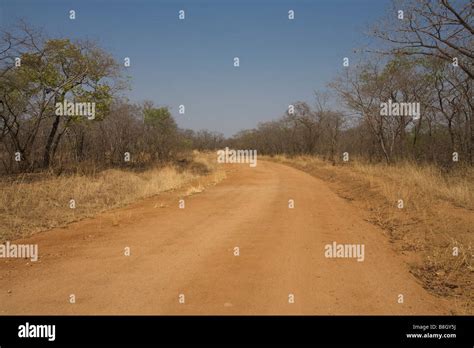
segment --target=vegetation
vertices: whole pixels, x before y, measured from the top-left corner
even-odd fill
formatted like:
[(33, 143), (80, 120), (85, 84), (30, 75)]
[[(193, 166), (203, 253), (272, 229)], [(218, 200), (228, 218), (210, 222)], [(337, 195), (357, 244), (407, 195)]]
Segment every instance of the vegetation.
[[(377, 48), (363, 54), (359, 63), (348, 67), (329, 84), (329, 93), (316, 93), (315, 108), (304, 102), (293, 102), (294, 110), (289, 109), (279, 120), (261, 124), (255, 129), (243, 131), (232, 140), (236, 147), (249, 146), (264, 154), (317, 155), (335, 162), (341, 160), (343, 152), (348, 152), (352, 158), (359, 157), (375, 162), (394, 163), (407, 160), (423, 163), (427, 162), (449, 168), (456, 164), (473, 165), (474, 128), (472, 94), (472, 75), (474, 60), (472, 10), (468, 1), (461, 1), (451, 4), (447, 1), (414, 1), (409, 0), (395, 2), (387, 17), (371, 30), (371, 35), (377, 39)], [(381, 114), (381, 103), (391, 102), (419, 103), (421, 110), (419, 117), (411, 115), (390, 116)], [(330, 108), (330, 101), (342, 107)], [(397, 12), (403, 8), (403, 15)]]

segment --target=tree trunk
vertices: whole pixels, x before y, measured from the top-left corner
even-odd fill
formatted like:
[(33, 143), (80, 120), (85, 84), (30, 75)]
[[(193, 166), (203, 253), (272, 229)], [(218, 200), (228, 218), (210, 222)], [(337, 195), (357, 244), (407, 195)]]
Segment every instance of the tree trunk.
[(46, 143), (43, 159), (43, 167), (47, 169), (50, 165), (51, 157), (51, 152), (53, 143), (59, 126), (61, 116), (56, 116), (53, 123), (50, 133), (48, 137), (47, 144)]

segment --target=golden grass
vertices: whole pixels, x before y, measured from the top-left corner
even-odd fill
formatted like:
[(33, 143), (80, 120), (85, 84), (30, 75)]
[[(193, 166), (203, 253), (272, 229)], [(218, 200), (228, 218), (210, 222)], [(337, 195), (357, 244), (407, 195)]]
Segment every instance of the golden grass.
[[(226, 178), (226, 173), (222, 166), (218, 166), (217, 159), (214, 152), (203, 152), (193, 151), (194, 159), (194, 163), (202, 167), (206, 167), (208, 172), (211, 172), (210, 177), (210, 184), (215, 185), (221, 181)], [(191, 185), (185, 192), (185, 196), (190, 196), (202, 192), (206, 189), (206, 185), (201, 182)]]
[(413, 209), (424, 209), (427, 203), (435, 203), (440, 200), (443, 200), (468, 209), (474, 209), (474, 180), (474, 170), (465, 168), (459, 172), (454, 171), (449, 175), (443, 174), (440, 169), (431, 165), (417, 166), (411, 163), (402, 163), (390, 166), (384, 165), (371, 165), (359, 163), (354, 163), (353, 168), (356, 173), (363, 176), (372, 183), (380, 185), (382, 189), (384, 196), (392, 200), (398, 199), (404, 197)]
[[(31, 182), (24, 182), (21, 177), (12, 182), (4, 182), (0, 189), (0, 241), (22, 237), (35, 232), (52, 228), (86, 217), (92, 216), (102, 211), (125, 205), (141, 198), (149, 197), (173, 189), (177, 189), (199, 178), (200, 174), (193, 170), (176, 168), (172, 166), (166, 166), (145, 171), (140, 173), (124, 170), (112, 169), (103, 171), (93, 176), (80, 174), (59, 176), (45, 175), (42, 179)], [(213, 182), (218, 182), (226, 176), (219, 171), (209, 155), (193, 153), (194, 160), (213, 177)], [(71, 199), (75, 200), (75, 209), (71, 208)]]
[(304, 168), (316, 167), (330, 171), (339, 171), (344, 172), (351, 178), (365, 179), (371, 186), (379, 187), (382, 194), (390, 201), (395, 202), (402, 199), (416, 209), (424, 209), (427, 203), (433, 203), (442, 200), (449, 202), (457, 206), (474, 210), (474, 168), (463, 168), (444, 175), (440, 169), (432, 165), (418, 165), (407, 162), (398, 163), (394, 165), (378, 164), (369, 164), (361, 162), (353, 162), (336, 167), (316, 157), (306, 156), (299, 156), (291, 158), (279, 155), (272, 158), (280, 162), (290, 162)]
[(201, 183), (198, 183), (195, 187), (194, 185), (187, 189), (185, 196), (190, 196), (194, 194), (203, 192), (205, 188), (204, 187)]

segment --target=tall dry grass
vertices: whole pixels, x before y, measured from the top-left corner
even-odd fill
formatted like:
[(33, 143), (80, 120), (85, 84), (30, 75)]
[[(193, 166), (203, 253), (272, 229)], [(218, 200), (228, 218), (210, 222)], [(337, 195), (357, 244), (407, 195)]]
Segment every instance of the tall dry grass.
[(311, 169), (317, 168), (325, 170), (329, 173), (337, 171), (346, 174), (347, 178), (364, 179), (370, 186), (378, 188), (379, 192), (389, 201), (397, 201), (401, 198), (414, 209), (425, 209), (427, 204), (434, 204), (442, 200), (449, 202), (457, 206), (474, 210), (474, 168), (464, 167), (446, 173), (434, 165), (419, 165), (408, 162), (403, 162), (392, 165), (380, 164), (370, 164), (358, 161), (354, 161), (344, 165), (335, 167), (330, 163), (313, 156), (299, 156), (291, 158), (280, 155), (273, 158), (277, 161), (295, 164), (302, 168)]
[[(222, 180), (225, 174), (218, 170), (217, 166), (209, 155), (194, 153), (192, 162), (189, 166), (182, 168), (171, 166), (156, 168), (141, 172), (136, 172), (125, 170), (111, 169), (92, 175), (79, 174), (56, 176), (49, 174), (43, 174), (41, 178), (33, 181), (26, 181), (24, 176), (11, 181), (3, 181), (0, 190), (0, 240), (12, 240), (39, 231), (59, 226), (85, 217), (89, 217), (103, 211), (125, 205), (141, 198), (149, 197), (169, 190), (179, 188), (195, 180), (203, 175), (211, 175), (215, 183)], [(71, 200), (75, 200), (75, 208), (71, 209)]]
[(469, 209), (474, 209), (474, 172), (473, 168), (462, 168), (453, 171), (448, 174), (443, 172), (440, 168), (432, 165), (424, 165), (420, 166), (412, 163), (405, 162), (390, 166), (367, 164), (357, 162), (352, 166), (356, 175), (363, 175), (370, 183), (380, 186), (384, 196), (391, 200), (399, 199), (401, 197), (405, 197), (407, 202), (415, 209), (425, 209), (427, 204), (433, 205), (442, 200), (449, 202), (457, 206)]

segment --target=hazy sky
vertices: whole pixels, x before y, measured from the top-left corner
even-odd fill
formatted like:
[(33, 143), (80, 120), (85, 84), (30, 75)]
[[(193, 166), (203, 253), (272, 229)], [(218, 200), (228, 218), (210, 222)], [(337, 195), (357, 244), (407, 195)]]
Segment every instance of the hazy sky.
[[(388, 0), (178, 0), (137, 0), (103, 1), (81, 0), (0, 0), (0, 25), (7, 28), (20, 18), (42, 28), (51, 36), (93, 39), (123, 64), (124, 57), (131, 57), (131, 66), (126, 72), (131, 78), (132, 90), (125, 94), (133, 101), (153, 100), (156, 105), (169, 105), (180, 127), (221, 131), (228, 136), (242, 129), (255, 127), (259, 122), (275, 119), (283, 114), (290, 103), (299, 100), (312, 102), (313, 90), (322, 90), (342, 67), (342, 57), (353, 57), (353, 49), (364, 45), (366, 39), (363, 33), (367, 26), (380, 17), (388, 6)], [(186, 20), (178, 20), (178, 12), (182, 8), (186, 13)], [(177, 114), (180, 103), (186, 106), (186, 115)], [(233, 67), (233, 57), (240, 57), (240, 68)], [(69, 20), (70, 9), (76, 10), (76, 20)], [(288, 20), (289, 9), (295, 10), (295, 20)]]

